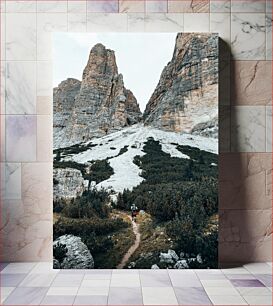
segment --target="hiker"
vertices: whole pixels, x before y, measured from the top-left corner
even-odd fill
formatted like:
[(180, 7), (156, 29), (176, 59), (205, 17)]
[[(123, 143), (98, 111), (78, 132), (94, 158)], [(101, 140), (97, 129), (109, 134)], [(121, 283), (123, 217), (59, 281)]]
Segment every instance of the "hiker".
[(131, 208), (131, 212), (132, 220), (135, 221), (136, 221), (137, 211), (138, 209), (136, 205), (134, 204), (132, 204)]

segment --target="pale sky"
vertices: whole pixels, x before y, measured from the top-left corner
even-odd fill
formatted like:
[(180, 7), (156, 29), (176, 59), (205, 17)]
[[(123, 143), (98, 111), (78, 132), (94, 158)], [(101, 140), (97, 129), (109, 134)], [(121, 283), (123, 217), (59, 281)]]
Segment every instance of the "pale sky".
[(172, 58), (175, 43), (176, 33), (97, 33), (55, 33), (53, 39), (53, 85), (55, 87), (62, 81), (68, 78), (82, 79), (82, 74), (87, 62), (91, 48), (97, 43), (103, 43), (107, 48), (115, 51), (116, 59), (119, 72), (123, 74), (124, 82), (126, 88), (131, 90), (136, 97), (142, 111), (144, 111), (145, 107), (159, 80), (162, 70)]

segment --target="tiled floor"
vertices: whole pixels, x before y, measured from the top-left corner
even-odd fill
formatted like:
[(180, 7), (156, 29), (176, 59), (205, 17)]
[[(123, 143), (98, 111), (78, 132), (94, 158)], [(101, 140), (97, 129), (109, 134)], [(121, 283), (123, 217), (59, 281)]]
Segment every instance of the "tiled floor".
[(6, 305), (249, 305), (272, 305), (272, 263), (263, 263), (249, 264), (236, 268), (213, 270), (53, 270), (50, 263), (13, 263), (7, 264), (1, 263), (1, 304)]

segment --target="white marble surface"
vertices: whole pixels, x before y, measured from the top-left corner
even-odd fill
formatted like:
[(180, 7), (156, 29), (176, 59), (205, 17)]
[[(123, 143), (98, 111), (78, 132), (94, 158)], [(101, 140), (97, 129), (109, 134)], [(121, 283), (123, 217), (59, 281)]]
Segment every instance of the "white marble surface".
[(210, 0), (210, 11), (216, 13), (214, 12), (229, 13), (231, 9), (231, 4), (230, 0)]
[(6, 114), (36, 114), (36, 62), (32, 61), (7, 61), (6, 64), (6, 93), (5, 91), (6, 99)]
[(87, 31), (90, 32), (126, 32), (127, 30), (127, 14), (104, 13), (88, 13), (87, 16)]
[(52, 12), (56, 13), (67, 12), (67, 2), (69, 2), (64, 0), (60, 1), (48, 1), (44, 0), (42, 1), (37, 1), (37, 12), (45, 13), (48, 12)]
[(23, 12), (32, 13), (34, 12), (35, 14), (37, 7), (37, 2), (35, 1), (28, 0), (24, 1), (7, 1), (6, 4), (6, 12), (8, 13)]
[(6, 44), (5, 46), (6, 40), (6, 17), (5, 13), (1, 13), (0, 18), (1, 16), (1, 22), (0, 20), (1, 24), (1, 55), (0, 59), (3, 60), (7, 59), (6, 58)]
[(21, 163), (1, 163), (2, 175), (1, 174), (2, 185), (1, 183), (2, 195), (3, 199), (17, 199), (17, 200), (21, 199)]
[(219, 37), (227, 43), (230, 44), (230, 14), (226, 13), (211, 13), (210, 16), (210, 32), (217, 33), (219, 33)]
[(167, 12), (168, 6), (168, 1), (166, 0), (148, 0), (150, 1), (146, 1), (146, 12), (152, 13), (157, 12)]
[(233, 108), (231, 116), (231, 148), (232, 152), (265, 152), (265, 106), (239, 106)]
[(128, 32), (144, 32), (145, 30), (145, 22), (144, 13), (128, 13)]
[(266, 16), (266, 60), (272, 60), (272, 13), (267, 13)]
[(249, 0), (245, 1), (239, 0), (231, 0), (231, 12), (238, 12), (257, 13), (261, 13), (265, 12), (266, 6), (266, 0)]
[(19, 115), (7, 115), (6, 118), (6, 160), (9, 162), (32, 162), (36, 161), (36, 116), (26, 115), (27, 116)]
[(265, 14), (256, 14), (236, 13), (231, 15), (231, 50), (235, 59), (238, 60), (264, 60), (265, 58), (266, 41), (265, 28)]
[(183, 16), (182, 14), (170, 13), (166, 14), (160, 13), (156, 13), (158, 14), (146, 14), (145, 17), (145, 22), (144, 26), (146, 32), (176, 32), (183, 31)]
[(97, 13), (102, 12), (107, 13), (118, 12), (119, 4), (117, 0), (94, 0), (90, 1), (87, 1), (87, 11), (90, 12)]
[(38, 61), (36, 62), (37, 66), (36, 65), (37, 73), (37, 96), (51, 96), (52, 94), (53, 80), (52, 82), (53, 77), (53, 73), (52, 62), (50, 61)]
[(189, 14), (184, 14), (184, 31), (187, 32), (209, 32), (210, 28), (209, 19), (209, 15), (205, 13), (187, 13)]
[(36, 13), (6, 13), (6, 60), (36, 60)]
[(87, 7), (87, 2), (84, 0), (71, 0), (73, 1), (68, 1), (68, 13), (86, 13)]
[(272, 152), (272, 106), (266, 106), (266, 152)]
[(71, 32), (86, 32), (87, 30), (87, 17), (86, 13), (69, 13), (68, 16), (68, 31)]

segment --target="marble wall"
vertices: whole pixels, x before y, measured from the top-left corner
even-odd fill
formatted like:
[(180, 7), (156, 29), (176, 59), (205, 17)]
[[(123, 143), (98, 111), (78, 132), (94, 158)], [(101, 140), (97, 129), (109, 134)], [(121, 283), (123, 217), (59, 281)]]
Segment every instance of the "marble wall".
[(89, 32), (105, 31), (130, 32), (173, 32), (184, 31), (219, 32), (222, 39), (221, 49), (220, 78), (220, 165), (220, 259), (222, 263), (271, 260), (272, 238), (272, 105), (272, 0), (138, 0), (93, 0), (25, 1), (1, 0), (1, 198), (1, 237), (0, 241), (1, 261), (36, 261), (49, 260), (52, 256), (52, 102), (51, 33), (56, 31)]

